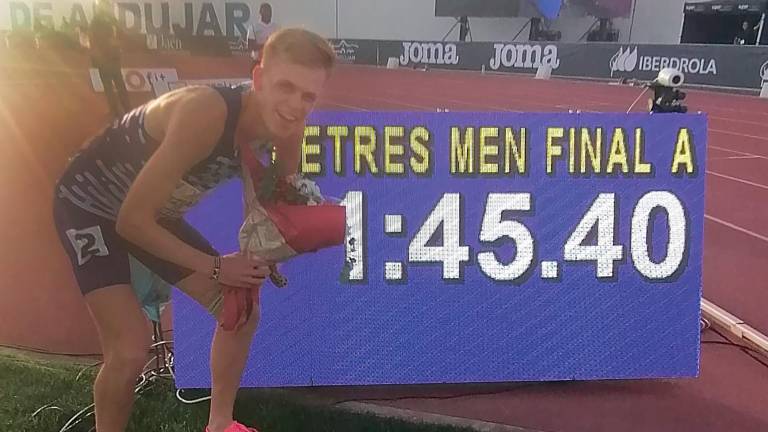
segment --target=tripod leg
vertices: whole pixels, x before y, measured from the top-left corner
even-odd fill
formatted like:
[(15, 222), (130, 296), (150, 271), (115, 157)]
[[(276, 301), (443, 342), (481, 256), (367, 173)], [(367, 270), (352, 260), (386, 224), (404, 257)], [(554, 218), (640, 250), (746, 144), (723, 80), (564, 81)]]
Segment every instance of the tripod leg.
[(444, 36), (441, 40), (443, 43), (447, 38), (453, 31), (460, 22), (457, 18), (456, 21), (450, 29)]
[(529, 19), (520, 29), (517, 34), (513, 37), (512, 41), (516, 41), (519, 36), (525, 29), (530, 23), (531, 25), (531, 19)]
[(469, 19), (467, 19), (467, 26), (468, 36), (470, 41), (473, 41), (472, 33), (471, 28), (469, 21)]

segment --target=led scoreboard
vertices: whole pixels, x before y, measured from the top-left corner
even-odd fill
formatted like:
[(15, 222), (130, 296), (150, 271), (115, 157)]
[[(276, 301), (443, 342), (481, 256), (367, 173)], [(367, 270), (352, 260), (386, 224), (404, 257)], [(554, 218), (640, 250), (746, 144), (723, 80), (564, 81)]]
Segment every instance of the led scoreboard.
[[(318, 183), (323, 194), (346, 206), (348, 231), (345, 245), (297, 258), (281, 265), (290, 283), (282, 290), (266, 283), (261, 293), (261, 320), (243, 381), (246, 386), (393, 384), (535, 380), (689, 377), (698, 375), (705, 156), (707, 123), (704, 115), (373, 112), (317, 112), (306, 123), (300, 171)], [(182, 293), (174, 292), (177, 386), (209, 387), (208, 353), (214, 320)], [(241, 186), (235, 182), (207, 198), (188, 218), (223, 252), (237, 249), (237, 230), (242, 220)]]

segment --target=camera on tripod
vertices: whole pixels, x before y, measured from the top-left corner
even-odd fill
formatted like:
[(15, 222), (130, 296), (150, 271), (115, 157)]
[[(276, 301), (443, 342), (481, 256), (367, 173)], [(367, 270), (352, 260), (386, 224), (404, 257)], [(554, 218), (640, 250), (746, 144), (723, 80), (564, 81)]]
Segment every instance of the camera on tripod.
[(688, 109), (682, 102), (686, 97), (686, 93), (680, 90), (680, 88), (684, 82), (684, 77), (683, 73), (673, 68), (665, 68), (660, 71), (656, 79), (646, 85), (654, 91), (653, 97), (649, 101), (649, 111), (653, 113), (686, 113)]

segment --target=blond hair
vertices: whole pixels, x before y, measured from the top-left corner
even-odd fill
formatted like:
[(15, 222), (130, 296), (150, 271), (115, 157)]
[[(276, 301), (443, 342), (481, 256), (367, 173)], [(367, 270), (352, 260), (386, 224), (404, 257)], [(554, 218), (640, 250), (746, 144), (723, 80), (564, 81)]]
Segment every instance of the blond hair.
[(263, 50), (262, 65), (267, 66), (271, 58), (276, 56), (293, 63), (312, 68), (322, 68), (329, 71), (333, 69), (336, 63), (336, 53), (328, 41), (316, 33), (300, 28), (286, 28), (273, 33), (268, 39)]

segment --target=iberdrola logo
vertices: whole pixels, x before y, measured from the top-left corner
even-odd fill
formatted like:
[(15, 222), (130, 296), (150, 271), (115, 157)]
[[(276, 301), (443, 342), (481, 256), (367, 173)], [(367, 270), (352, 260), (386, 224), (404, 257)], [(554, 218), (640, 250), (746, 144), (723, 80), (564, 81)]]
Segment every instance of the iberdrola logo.
[(610, 64), (611, 72), (631, 72), (635, 70), (638, 62), (638, 47), (628, 47), (625, 52), (624, 47), (620, 47), (619, 51), (611, 57)]

